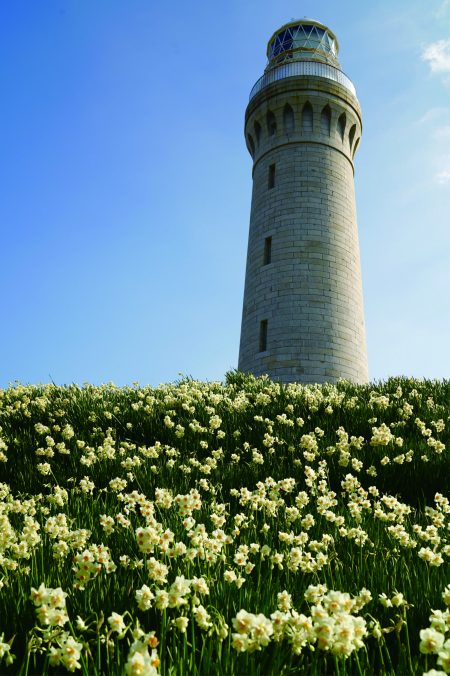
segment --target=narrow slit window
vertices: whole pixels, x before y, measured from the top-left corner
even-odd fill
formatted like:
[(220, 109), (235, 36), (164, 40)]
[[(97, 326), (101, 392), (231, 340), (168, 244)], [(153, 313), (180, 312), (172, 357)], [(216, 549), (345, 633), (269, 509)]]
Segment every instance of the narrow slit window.
[(272, 245), (272, 237), (271, 236), (265, 238), (264, 247), (264, 255), (263, 264), (266, 265), (271, 263)]
[(251, 155), (253, 157), (255, 153), (255, 146), (253, 138), (250, 134), (247, 135), (248, 141), (248, 143)]
[(345, 131), (346, 125), (346, 117), (345, 113), (342, 113), (339, 118), (337, 128), (338, 126), (338, 132), (340, 137), (343, 142), (344, 140)]
[(293, 132), (295, 127), (294, 112), (292, 108), (289, 104), (286, 104), (283, 113), (284, 131), (286, 134)]
[(313, 133), (313, 109), (310, 103), (307, 101), (303, 107), (302, 114), (302, 132)]
[(321, 124), (322, 132), (329, 136), (330, 136), (331, 122), (331, 109), (329, 105), (326, 105), (323, 109), (321, 113)]
[(262, 320), (260, 323), (259, 346), (259, 352), (263, 352), (267, 350), (267, 338), (268, 320)]
[(270, 111), (268, 111), (266, 117), (268, 133), (269, 136), (273, 136), (276, 134), (277, 128), (276, 119), (274, 114)]
[(349, 135), (349, 147), (351, 151), (352, 147), (356, 130), (356, 125), (353, 125), (350, 130)]
[(254, 129), (256, 140), (256, 145), (259, 146), (261, 134), (261, 126), (258, 121), (255, 121), (254, 124)]
[(275, 164), (271, 164), (269, 167), (268, 182), (268, 188), (271, 189), (275, 187)]

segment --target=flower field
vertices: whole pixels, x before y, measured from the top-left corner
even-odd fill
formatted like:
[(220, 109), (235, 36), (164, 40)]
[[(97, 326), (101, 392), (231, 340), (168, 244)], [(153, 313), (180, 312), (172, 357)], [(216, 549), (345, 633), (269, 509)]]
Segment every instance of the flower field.
[(172, 675), (387, 674), (450, 674), (450, 383), (396, 378), (377, 385), (283, 385), (231, 371), (223, 384), (187, 380), (157, 387), (73, 386), (16, 386), (0, 391), (0, 674), (157, 674)]

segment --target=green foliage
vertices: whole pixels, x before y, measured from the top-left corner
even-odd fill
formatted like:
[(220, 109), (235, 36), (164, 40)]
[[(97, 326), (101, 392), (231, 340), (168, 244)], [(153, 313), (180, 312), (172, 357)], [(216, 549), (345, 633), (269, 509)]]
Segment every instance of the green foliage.
[[(223, 383), (202, 383), (189, 378), (160, 387), (18, 386), (0, 391), (0, 663), (1, 673), (40, 674), (69, 669), (87, 674), (287, 674), (420, 673), (443, 662), (438, 649), (426, 651), (419, 632), (428, 626), (432, 609), (450, 615), (445, 590), (450, 581), (449, 431), (450, 382), (392, 378), (386, 382), (359, 387), (343, 381), (333, 385), (283, 385), (232, 370)], [(441, 633), (448, 639), (450, 620)]]

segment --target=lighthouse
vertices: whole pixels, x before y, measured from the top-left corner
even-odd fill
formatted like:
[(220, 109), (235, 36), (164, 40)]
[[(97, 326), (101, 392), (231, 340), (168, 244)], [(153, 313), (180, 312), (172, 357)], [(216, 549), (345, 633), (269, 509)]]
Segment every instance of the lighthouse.
[(253, 184), (238, 369), (258, 375), (267, 374), (275, 381), (309, 383), (336, 382), (340, 377), (360, 384), (368, 381), (368, 372), (360, 259), (354, 184), (354, 159), (362, 132), (361, 110), (353, 83), (342, 71), (338, 60), (339, 44), (333, 32), (319, 21), (304, 19), (288, 23), (276, 31), (268, 42), (266, 70), (252, 88), (245, 116), (245, 140), (253, 161)]

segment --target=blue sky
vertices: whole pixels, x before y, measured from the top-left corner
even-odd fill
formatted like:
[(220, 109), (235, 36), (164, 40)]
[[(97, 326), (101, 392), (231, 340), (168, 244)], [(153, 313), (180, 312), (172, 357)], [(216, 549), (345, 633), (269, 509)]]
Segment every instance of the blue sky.
[(394, 375), (450, 379), (450, 0), (306, 1), (230, 0), (225, 3), (140, 0), (13, 0), (0, 4), (0, 66), (2, 83), (0, 177), (0, 287), (1, 291), (0, 388), (16, 380), (23, 382), (150, 384), (173, 381), (181, 374), (214, 381), (237, 364), (251, 193), (251, 162), (243, 139), (243, 119), (250, 89), (264, 71), (266, 43), (275, 29), (293, 18), (312, 17), (328, 25), (338, 36), (342, 69), (354, 81), (363, 112), (363, 135), (356, 160), (356, 185), (370, 378), (375, 381)]

